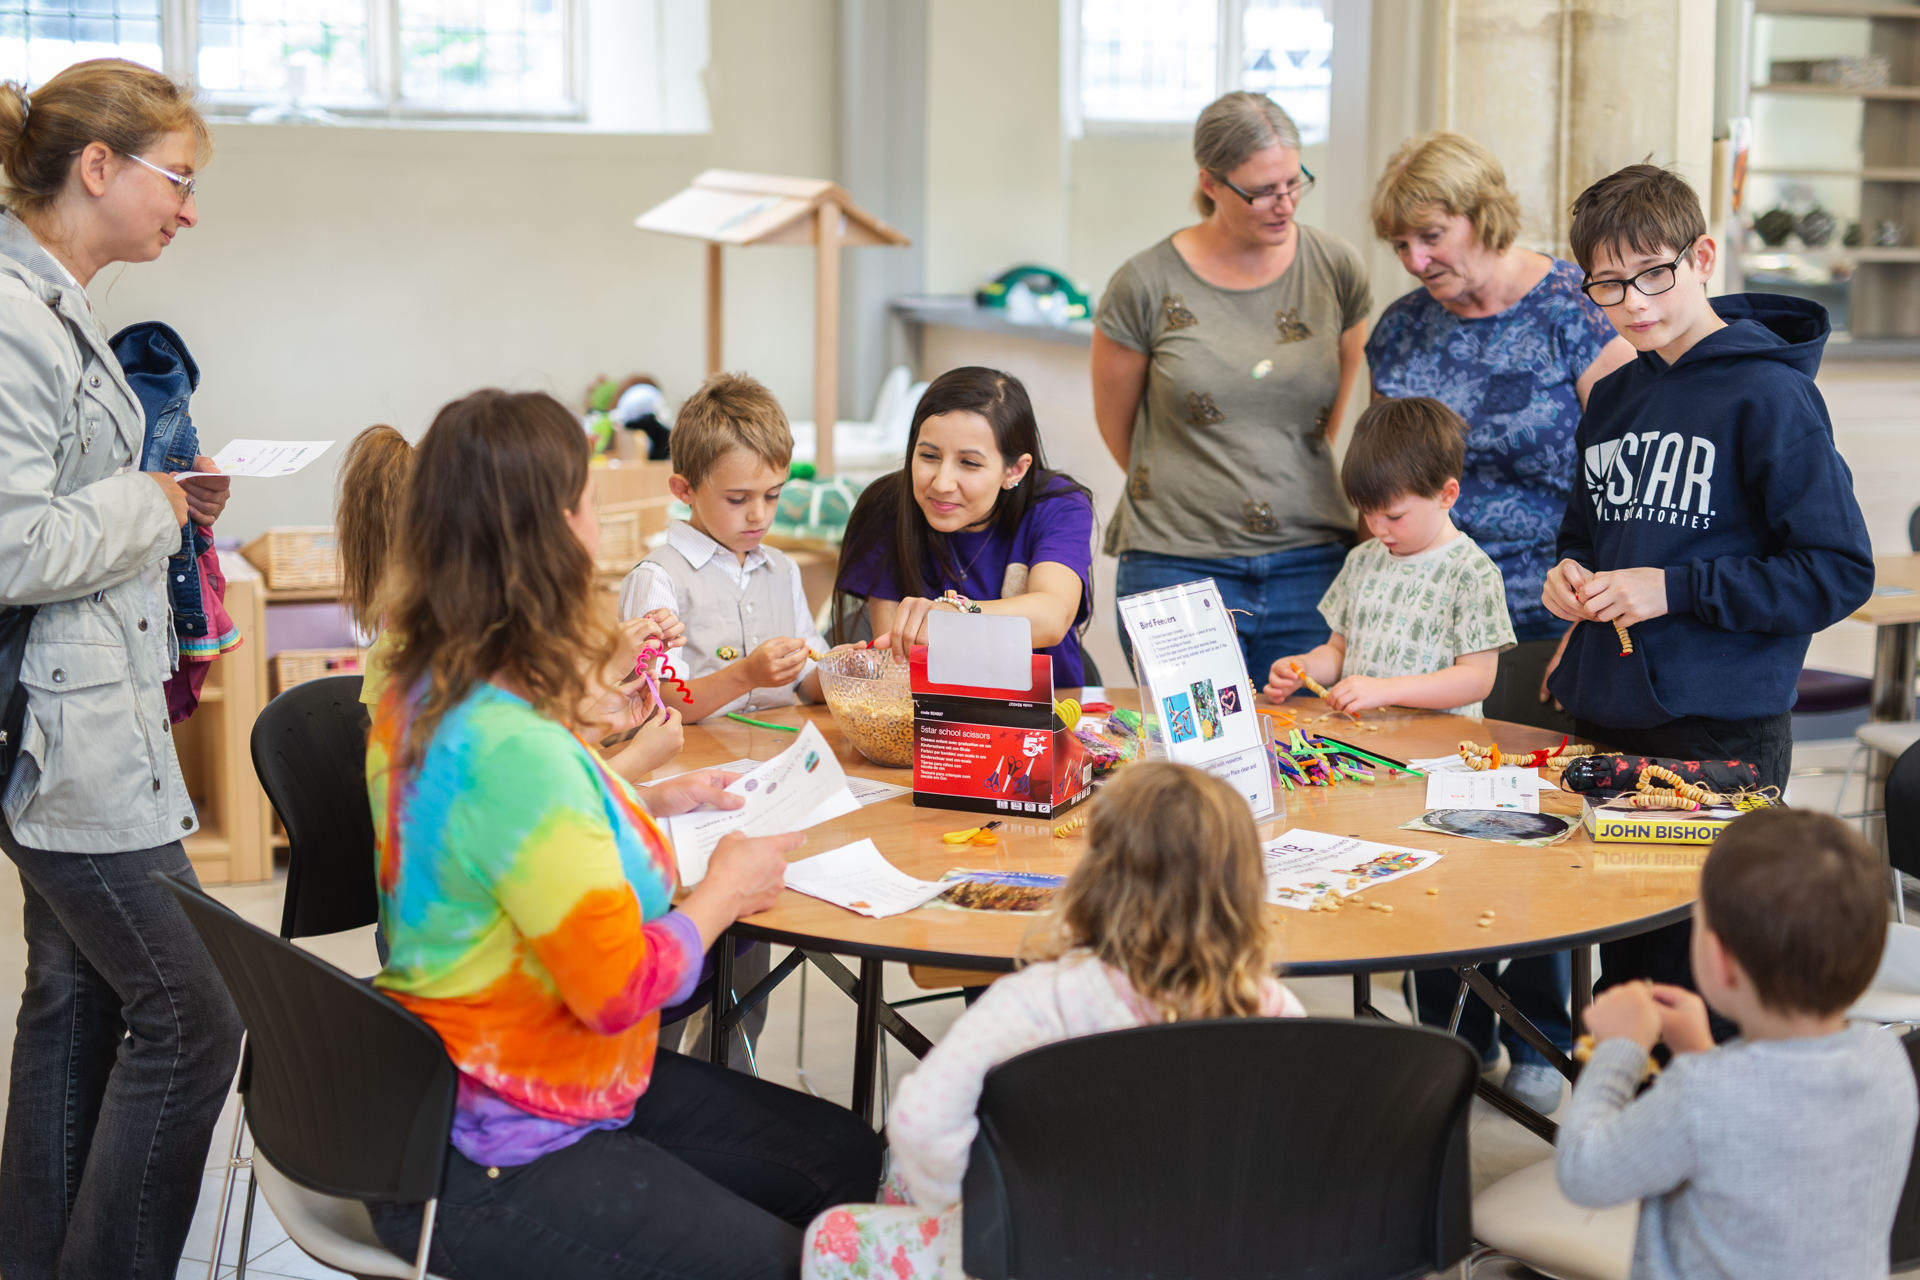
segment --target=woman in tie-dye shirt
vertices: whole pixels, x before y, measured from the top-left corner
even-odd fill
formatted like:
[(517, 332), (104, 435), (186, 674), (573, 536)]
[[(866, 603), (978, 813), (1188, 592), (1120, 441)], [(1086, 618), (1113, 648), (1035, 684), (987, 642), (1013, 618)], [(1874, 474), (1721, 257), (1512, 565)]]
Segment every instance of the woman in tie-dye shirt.
[[(652, 817), (723, 799), (728, 774), (696, 774), (647, 789), (646, 804), (575, 732), (617, 647), (610, 616), (600, 616), (591, 569), (597, 534), (586, 442), (570, 414), (551, 397), (486, 391), (446, 406), (421, 442), (408, 488), (388, 619), (405, 640), (374, 718), (366, 766), (378, 840), (382, 924), (392, 952), (375, 984), (435, 1028), (459, 1072), (459, 1092), (430, 1268), (444, 1277), (548, 1277), (563, 1258), (599, 1276), (793, 1276), (803, 1224), (827, 1203), (873, 1193), (879, 1164), (877, 1137), (842, 1108), (675, 1054), (655, 1055), (660, 1010), (691, 995), (704, 953), (737, 918), (772, 905), (794, 837), (722, 841), (702, 882), (674, 906), (678, 878), (672, 851)], [(418, 1246), (420, 1206), (369, 1205), (378, 1235), (408, 1259)]]

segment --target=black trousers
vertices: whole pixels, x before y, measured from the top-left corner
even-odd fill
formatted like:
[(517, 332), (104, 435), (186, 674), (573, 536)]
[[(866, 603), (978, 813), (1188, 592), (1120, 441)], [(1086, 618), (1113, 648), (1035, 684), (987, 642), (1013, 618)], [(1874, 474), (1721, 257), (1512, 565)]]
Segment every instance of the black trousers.
[[(1736, 721), (1689, 716), (1647, 729), (1620, 729), (1576, 719), (1576, 734), (1624, 753), (1688, 760), (1709, 759), (1746, 761), (1757, 766), (1760, 785), (1785, 789), (1791, 765), (1792, 741), (1791, 713)], [(1644, 979), (1695, 989), (1690, 960), (1692, 921), (1688, 920), (1600, 946), (1602, 975), (1595, 985), (1596, 992), (1625, 981)], [(1733, 1025), (1714, 1015), (1711, 1020), (1716, 1042), (1734, 1035)]]
[[(875, 1199), (883, 1141), (850, 1111), (814, 1097), (679, 1054), (658, 1053), (650, 1086), (623, 1129), (591, 1132), (575, 1143), (521, 1166), (488, 1168), (451, 1151), (439, 1208), (429, 1270), (450, 1280), (553, 1280), (569, 1276), (781, 1280), (798, 1276), (802, 1230), (814, 1215), (836, 1204)], [(376, 1233), (387, 1247), (411, 1261), (418, 1246), (421, 1205), (369, 1205)]]

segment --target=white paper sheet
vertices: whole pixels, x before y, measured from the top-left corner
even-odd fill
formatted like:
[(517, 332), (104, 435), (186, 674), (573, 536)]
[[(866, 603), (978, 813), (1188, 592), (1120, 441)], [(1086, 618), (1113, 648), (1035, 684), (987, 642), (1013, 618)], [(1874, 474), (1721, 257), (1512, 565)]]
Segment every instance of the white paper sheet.
[[(910, 794), (910, 788), (894, 784), (847, 774), (845, 781), (858, 806), (864, 807), (896, 797)], [(758, 767), (762, 762), (747, 757), (711, 767), (723, 771), (745, 774)], [(839, 814), (825, 814), (803, 825), (810, 826)], [(666, 779), (654, 779), (656, 783)]]
[(1494, 771), (1466, 772), (1441, 771), (1429, 774), (1426, 781), (1426, 806), (1428, 810), (1446, 809), (1506, 810), (1530, 813), (1539, 813), (1539, 792), (1543, 784), (1537, 769), (1503, 768)]
[(693, 885), (703, 878), (714, 847), (723, 836), (736, 831), (749, 837), (798, 831), (856, 810), (859, 806), (849, 788), (847, 777), (816, 726), (809, 722), (789, 748), (735, 780), (726, 790), (743, 797), (747, 803), (739, 810), (704, 810), (667, 819), (668, 833), (673, 842), (683, 884)]
[(935, 898), (949, 886), (943, 881), (920, 881), (898, 870), (882, 856), (871, 839), (866, 839), (789, 864), (784, 876), (787, 887), (872, 918), (883, 918), (912, 910)]
[(1463, 773), (1472, 772), (1462, 758), (1457, 753), (1439, 757), (1410, 759), (1407, 766), (1426, 774), (1453, 772)]
[(1032, 685), (1032, 623), (1025, 616), (958, 613), (942, 610), (927, 614), (928, 653), (927, 678), (932, 683), (1026, 692)]
[[(236, 439), (228, 443), (212, 459), (220, 475), (271, 478), (296, 474), (331, 448), (332, 441), (280, 441), (249, 439)], [(211, 472), (173, 472), (175, 480), (211, 476)]]
[[(1302, 829), (1293, 829), (1262, 846), (1268, 888), (1267, 901), (1304, 911), (1331, 891), (1349, 895), (1425, 869), (1442, 859), (1439, 853), (1408, 849)], [(1350, 879), (1360, 882), (1349, 888)]]

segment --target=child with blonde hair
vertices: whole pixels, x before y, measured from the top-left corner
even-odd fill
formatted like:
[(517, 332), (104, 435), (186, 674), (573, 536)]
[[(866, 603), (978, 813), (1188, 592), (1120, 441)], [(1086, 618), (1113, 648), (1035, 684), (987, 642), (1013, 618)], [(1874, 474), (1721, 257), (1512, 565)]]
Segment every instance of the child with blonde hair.
[[(381, 424), (364, 429), (350, 442), (335, 483), (335, 539), (341, 566), (341, 597), (358, 635), (375, 637), (366, 655), (360, 700), (370, 711), (378, 705), (399, 645), (399, 636), (387, 626), (384, 592), (392, 563), (398, 558), (397, 542), (405, 495), (415, 460), (414, 446), (393, 426)], [(607, 763), (629, 781), (639, 782), (681, 752), (683, 741), (681, 718), (669, 706), (656, 704), (642, 688), (628, 654), (640, 650), (651, 637), (671, 642), (685, 630), (672, 613), (663, 610), (624, 622), (621, 655), (601, 681), (607, 687), (592, 701), (591, 722), (578, 726), (596, 740), (618, 739), (606, 745)]]
[(824, 1280), (893, 1273), (918, 1277), (961, 1276), (959, 1202), (984, 1077), (993, 1067), (1033, 1048), (1064, 1039), (1166, 1022), (1237, 1017), (1305, 1015), (1297, 999), (1274, 976), (1275, 942), (1256, 827), (1245, 801), (1226, 783), (1190, 766), (1157, 762), (1134, 765), (1109, 782), (1092, 804), (1086, 853), (1063, 887), (1052, 921), (1018, 972), (994, 983), (899, 1087), (889, 1119), (893, 1177), (888, 1204), (840, 1206), (813, 1220), (802, 1251), (802, 1278)]

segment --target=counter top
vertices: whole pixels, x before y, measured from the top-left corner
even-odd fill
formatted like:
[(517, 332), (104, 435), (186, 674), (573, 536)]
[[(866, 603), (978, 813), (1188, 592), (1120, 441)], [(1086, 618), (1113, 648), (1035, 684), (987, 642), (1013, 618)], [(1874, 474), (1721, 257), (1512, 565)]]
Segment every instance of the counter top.
[(978, 307), (970, 297), (949, 295), (934, 296), (904, 296), (891, 299), (890, 306), (894, 313), (909, 323), (956, 327), (1084, 348), (1090, 346), (1093, 324), (1091, 320), (1078, 321), (1066, 327), (1010, 321), (1003, 309)]

